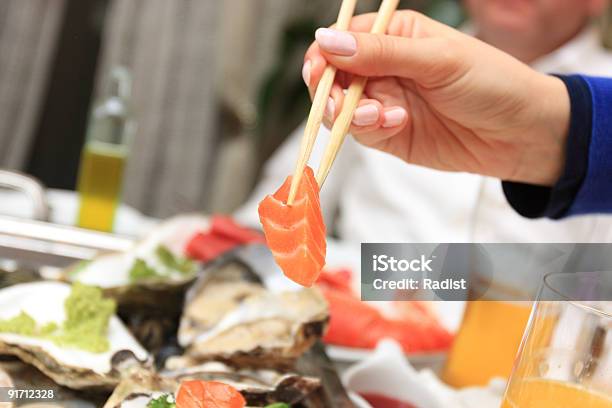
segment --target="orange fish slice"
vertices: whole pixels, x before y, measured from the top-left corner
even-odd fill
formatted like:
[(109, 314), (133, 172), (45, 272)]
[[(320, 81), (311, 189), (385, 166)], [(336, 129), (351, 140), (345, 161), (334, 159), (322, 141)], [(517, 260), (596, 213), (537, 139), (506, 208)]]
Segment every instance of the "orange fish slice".
[(192, 380), (182, 382), (176, 397), (176, 408), (243, 408), (246, 404), (244, 397), (233, 387), (224, 383), (213, 381)]
[(271, 196), (267, 196), (259, 205), (259, 214), (267, 243), (277, 263), (288, 278), (303, 286), (310, 287), (317, 279), (325, 265), (326, 247), (326, 231), (321, 212), (319, 198), (319, 187), (316, 181), (313, 171), (310, 167), (306, 167), (300, 181), (295, 200), (291, 206), (286, 205), (288, 198), (292, 176), (288, 177), (278, 191)]

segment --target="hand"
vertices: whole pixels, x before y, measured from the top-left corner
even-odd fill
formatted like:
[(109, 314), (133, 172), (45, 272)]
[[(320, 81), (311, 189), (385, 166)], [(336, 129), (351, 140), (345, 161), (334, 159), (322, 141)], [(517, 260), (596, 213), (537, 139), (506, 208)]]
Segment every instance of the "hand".
[(374, 14), (357, 16), (352, 21), (349, 33), (329, 29), (318, 29), (315, 41), (306, 54), (303, 75), (313, 95), (327, 62), (339, 68), (324, 121), (328, 127), (341, 110), (344, 95), (342, 90), (347, 88), (353, 75), (368, 76), (369, 80), (359, 107), (355, 113), (351, 133), (362, 144), (393, 154), (408, 162), (447, 171), (464, 171), (488, 175), (507, 180), (552, 186), (558, 179), (563, 168), (570, 111), (569, 97), (563, 82), (557, 78), (538, 73), (512, 57), (478, 40), (412, 11), (395, 12), (386, 36), (367, 34), (375, 18)]

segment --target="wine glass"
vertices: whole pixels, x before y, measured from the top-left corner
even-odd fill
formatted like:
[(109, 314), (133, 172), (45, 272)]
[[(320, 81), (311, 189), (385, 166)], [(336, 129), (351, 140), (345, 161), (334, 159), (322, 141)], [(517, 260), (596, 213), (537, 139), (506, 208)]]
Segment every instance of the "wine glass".
[(501, 408), (612, 408), (612, 272), (587, 272), (583, 273), (554, 273), (545, 276), (543, 285), (533, 309), (505, 395)]

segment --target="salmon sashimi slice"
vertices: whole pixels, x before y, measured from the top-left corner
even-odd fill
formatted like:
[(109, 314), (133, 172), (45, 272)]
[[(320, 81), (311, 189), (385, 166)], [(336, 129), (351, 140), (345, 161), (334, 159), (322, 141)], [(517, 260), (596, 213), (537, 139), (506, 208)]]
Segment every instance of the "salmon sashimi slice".
[(306, 167), (298, 188), (295, 200), (291, 206), (287, 205), (292, 176), (288, 177), (280, 188), (272, 195), (267, 196), (259, 205), (259, 214), (267, 244), (271, 251), (277, 263), (288, 278), (303, 286), (311, 287), (319, 276), (325, 264), (326, 248), (326, 230), (321, 211), (319, 197), (319, 189), (313, 171), (310, 167)]
[[(396, 340), (407, 353), (441, 351), (448, 350), (453, 340), (453, 335), (449, 332), (431, 315), (414, 316), (409, 319), (392, 319), (383, 315), (381, 311), (370, 305), (361, 301), (355, 295), (328, 287), (320, 282), (319, 288), (325, 297), (329, 306), (330, 320), (327, 332), (324, 337), (325, 343), (357, 348), (373, 349), (384, 338), (390, 338)], [(416, 306), (413, 310), (413, 314), (418, 315)]]
[(177, 408), (242, 408), (246, 405), (246, 401), (240, 392), (232, 386), (224, 383), (213, 381), (191, 380), (182, 382), (176, 396), (176, 404)]

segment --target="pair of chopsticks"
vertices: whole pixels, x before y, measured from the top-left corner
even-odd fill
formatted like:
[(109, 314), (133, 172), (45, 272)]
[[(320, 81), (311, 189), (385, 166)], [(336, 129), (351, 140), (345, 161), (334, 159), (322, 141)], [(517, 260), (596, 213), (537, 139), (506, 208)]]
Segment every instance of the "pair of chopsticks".
[[(302, 140), (299, 154), (292, 180), (287, 204), (291, 205), (294, 201), (303, 172), (312, 152), (320, 127), (337, 70), (334, 66), (328, 65), (325, 70), (316, 90)], [(348, 132), (355, 112), (367, 83), (367, 77), (355, 76), (350, 85), (344, 99), (342, 110), (332, 127), (330, 141), (325, 151), (317, 173), (317, 182), (321, 188)], [(374, 34), (385, 34), (393, 14), (397, 8), (400, 0), (383, 0), (374, 23), (370, 32)], [(357, 0), (343, 0), (335, 29), (344, 31), (348, 30), (356, 5)]]

